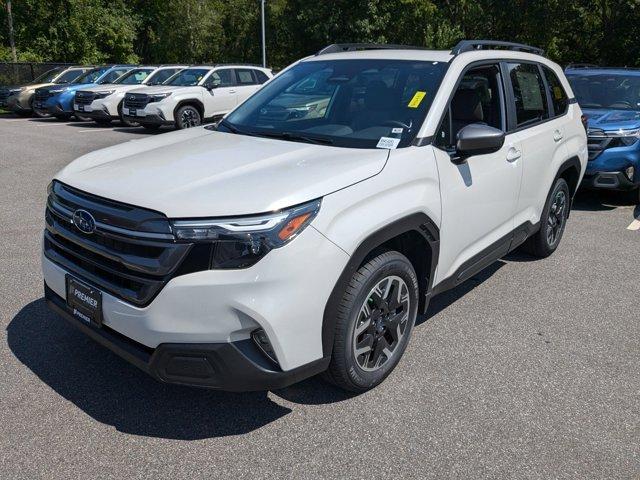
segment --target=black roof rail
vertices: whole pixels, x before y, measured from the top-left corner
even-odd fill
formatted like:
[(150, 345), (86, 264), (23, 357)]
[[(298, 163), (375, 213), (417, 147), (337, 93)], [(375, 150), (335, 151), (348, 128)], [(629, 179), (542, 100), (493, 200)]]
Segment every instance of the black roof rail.
[(497, 49), (501, 48), (511, 50), (526, 52), (544, 56), (544, 50), (539, 48), (519, 43), (490, 40), (462, 40), (452, 49), (451, 53), (454, 55), (458, 55), (462, 53), (477, 50), (482, 50), (493, 47)]
[(316, 56), (325, 54), (347, 52), (371, 50), (389, 50), (393, 49), (395, 50), (399, 49), (420, 50), (427, 50), (424, 47), (392, 44), (356, 43), (344, 43), (342, 44), (332, 44), (325, 47), (316, 53)]

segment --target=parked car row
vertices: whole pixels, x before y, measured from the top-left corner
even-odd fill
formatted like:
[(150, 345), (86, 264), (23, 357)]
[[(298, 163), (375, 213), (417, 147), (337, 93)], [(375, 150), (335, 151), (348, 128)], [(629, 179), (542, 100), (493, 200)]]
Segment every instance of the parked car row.
[(53, 116), (61, 120), (68, 120), (72, 117), (82, 120), (92, 120), (103, 125), (119, 119), (127, 126), (140, 125), (149, 129), (156, 129), (163, 125), (172, 125), (179, 129), (193, 127), (222, 116), (251, 95), (265, 82), (273, 76), (271, 70), (250, 65), (201, 65), (197, 66), (177, 65), (146, 66), (128, 65), (109, 65), (97, 67), (75, 67), (54, 69), (25, 86), (0, 88), (0, 107), (9, 109), (20, 114), (32, 114), (39, 117)]

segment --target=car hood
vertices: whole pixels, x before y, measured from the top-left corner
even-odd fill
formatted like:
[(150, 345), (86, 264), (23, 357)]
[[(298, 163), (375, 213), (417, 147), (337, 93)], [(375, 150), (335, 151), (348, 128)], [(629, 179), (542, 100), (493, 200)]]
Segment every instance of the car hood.
[(204, 87), (198, 86), (178, 86), (160, 85), (155, 86), (140, 86), (136, 89), (131, 91), (131, 93), (135, 93), (154, 94), (170, 92), (179, 91), (187, 93), (189, 88), (190, 89), (198, 92), (204, 90)]
[(55, 176), (61, 182), (86, 192), (110, 199), (159, 211), (172, 218), (199, 217), (215, 217), (269, 212), (321, 197), (373, 176), (383, 169), (389, 154), (389, 150), (375, 149), (350, 149), (239, 135), (214, 131), (204, 127), (199, 127), (131, 141), (87, 154), (71, 163)]
[(140, 89), (144, 85), (132, 85), (110, 84), (104, 84), (100, 85), (97, 85), (81, 89), (84, 91), (95, 92), (106, 91), (104, 90), (114, 91), (114, 93), (121, 93), (126, 92), (137, 89)]
[(583, 112), (588, 118), (588, 127), (608, 131), (623, 129), (624, 130), (635, 129), (640, 128), (640, 111), (628, 110), (585, 109)]

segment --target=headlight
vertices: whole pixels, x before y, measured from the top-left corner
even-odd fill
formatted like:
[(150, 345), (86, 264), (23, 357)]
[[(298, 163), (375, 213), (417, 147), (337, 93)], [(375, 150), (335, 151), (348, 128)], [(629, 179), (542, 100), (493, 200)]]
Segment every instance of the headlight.
[(168, 93), (151, 94), (149, 95), (150, 99), (149, 98), (149, 103), (153, 102), (157, 102), (162, 100), (166, 98), (172, 94), (172, 92), (166, 92)]
[(172, 222), (172, 229), (178, 241), (211, 243), (213, 245), (210, 264), (211, 268), (244, 268), (251, 266), (273, 249), (281, 247), (289, 242), (307, 227), (318, 213), (322, 200), (316, 200), (304, 204), (268, 214), (233, 218), (211, 219), (176, 220)]
[(95, 98), (97, 99), (101, 99), (113, 94), (116, 91), (114, 90), (106, 90), (104, 91), (100, 91), (94, 92)]
[(609, 136), (613, 136), (619, 139), (620, 143), (625, 146), (630, 146), (636, 143), (640, 137), (640, 129), (628, 130), (623, 130), (621, 129), (616, 132), (609, 133)]

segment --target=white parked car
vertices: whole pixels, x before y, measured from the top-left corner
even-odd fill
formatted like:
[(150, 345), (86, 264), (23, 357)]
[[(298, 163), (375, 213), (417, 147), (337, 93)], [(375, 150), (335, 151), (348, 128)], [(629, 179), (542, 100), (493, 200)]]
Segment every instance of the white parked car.
[(431, 297), (461, 283), (520, 245), (538, 258), (552, 254), (561, 242), (573, 197), (587, 165), (587, 141), (581, 111), (561, 68), (532, 47), (502, 42), (464, 41), (450, 52), (374, 45), (333, 45), (290, 66), (215, 126), (195, 128), (117, 145), (82, 156), (57, 174), (49, 189), (43, 257), (45, 292), (49, 305), (97, 341), (162, 381), (232, 390), (278, 389), (320, 372), (342, 388), (362, 392), (380, 383), (396, 367), (409, 341), (417, 314), (426, 312)]
[(220, 118), (245, 100), (260, 88), (263, 83), (273, 76), (271, 70), (253, 66), (231, 65), (217, 65), (215, 66), (195, 66), (182, 70), (162, 85), (137, 89), (130, 92), (125, 96), (122, 118), (130, 122), (136, 122), (149, 129), (156, 129), (163, 125), (172, 125), (179, 129), (198, 126), (206, 121)]
[[(124, 97), (127, 92), (140, 88), (142, 85), (149, 86), (161, 85), (176, 73), (188, 67), (184, 65), (164, 65), (162, 66), (145, 66), (131, 70), (111, 84), (100, 85), (79, 90), (75, 93), (73, 109), (76, 115), (82, 118), (92, 119), (99, 124), (108, 124), (115, 120), (120, 119), (122, 111)], [(126, 125), (135, 125), (135, 123), (123, 120)]]

